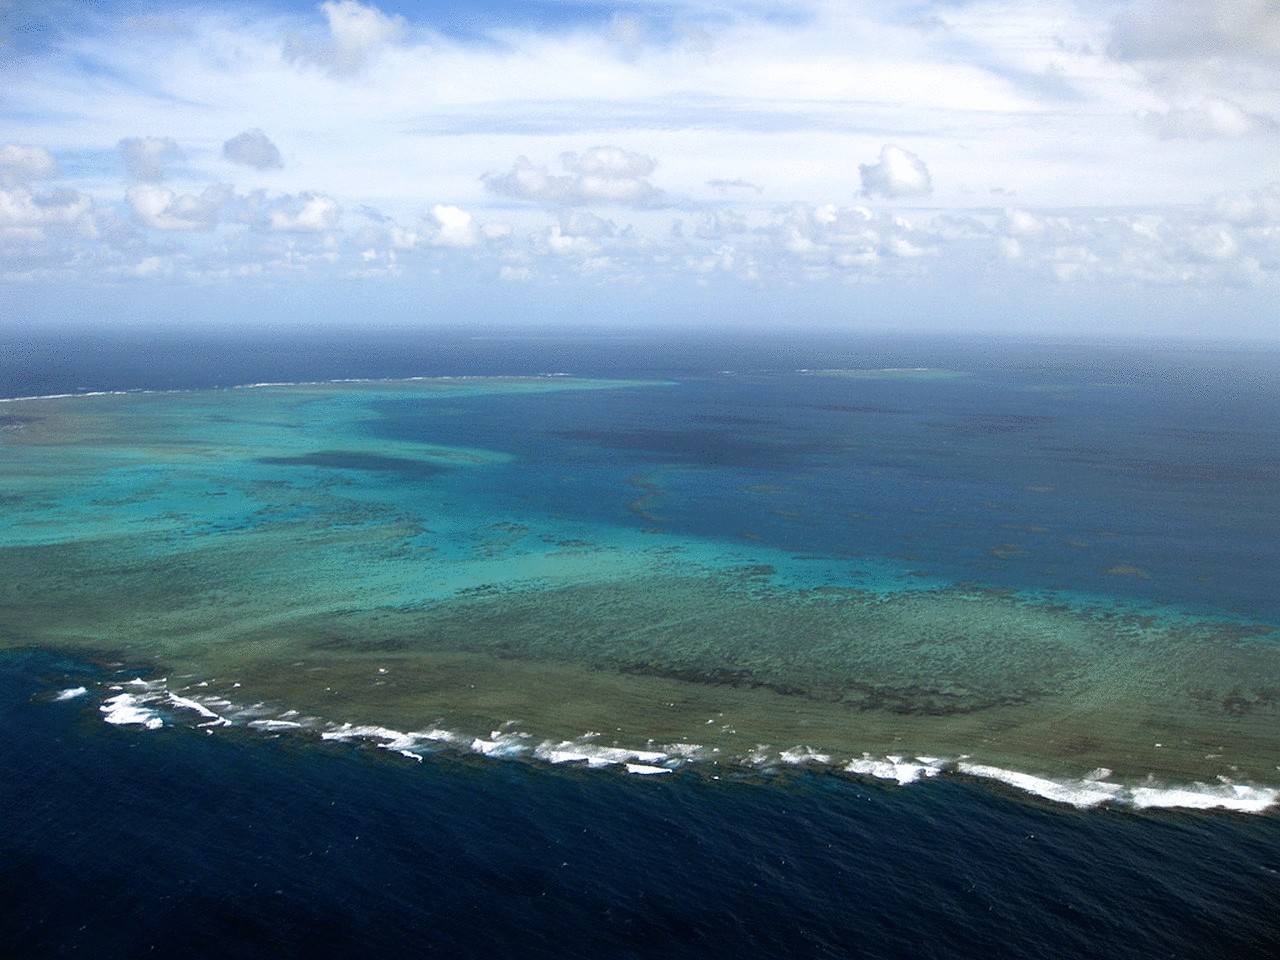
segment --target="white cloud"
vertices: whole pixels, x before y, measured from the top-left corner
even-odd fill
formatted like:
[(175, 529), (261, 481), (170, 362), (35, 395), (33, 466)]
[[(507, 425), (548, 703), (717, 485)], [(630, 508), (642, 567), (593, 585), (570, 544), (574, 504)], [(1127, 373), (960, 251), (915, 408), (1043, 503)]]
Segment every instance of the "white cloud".
[(892, 145), (886, 145), (881, 149), (878, 162), (859, 165), (863, 196), (892, 199), (927, 196), (932, 193), (932, 182), (930, 174), (924, 162), (915, 154)]
[(1214, 200), (1212, 206), (1216, 215), (1228, 222), (1235, 224), (1280, 228), (1280, 183), (1274, 183), (1257, 190), (1220, 196)]
[(270, 231), (292, 233), (318, 233), (333, 229), (337, 223), (341, 208), (334, 199), (326, 195), (305, 192), (296, 196), (283, 197), (270, 204), (266, 210), (264, 224)]
[(547, 228), (543, 238), (547, 248), (550, 252), (563, 257), (575, 257), (584, 259), (596, 255), (601, 249), (600, 244), (587, 236), (569, 234), (565, 233), (561, 225), (557, 223)]
[(37, 179), (44, 179), (56, 176), (58, 171), (56, 162), (48, 151), (41, 147), (13, 144), (9, 144), (0, 149), (0, 184), (25, 184)]
[(749, 228), (745, 217), (740, 211), (718, 206), (698, 213), (695, 226), (695, 235), (704, 239), (716, 238), (728, 235), (746, 233)]
[(128, 174), (132, 179), (145, 183), (156, 183), (165, 179), (165, 164), (182, 159), (183, 155), (176, 142), (171, 138), (148, 138), (127, 138), (120, 141), (119, 146)]
[(291, 48), (292, 55), (297, 59), (313, 62), (327, 68), (336, 75), (345, 76), (357, 73), (381, 51), (403, 39), (408, 29), (403, 16), (386, 16), (375, 7), (362, 4), (354, 0), (328, 0), (319, 5), (327, 20), (329, 36), (326, 42), (314, 45), (295, 39)]
[(453, 205), (437, 204), (432, 207), (431, 214), (437, 226), (431, 242), (438, 246), (463, 248), (477, 246), (481, 241), (480, 233), (472, 215)]
[(661, 194), (646, 178), (656, 169), (656, 162), (650, 157), (615, 146), (596, 146), (580, 154), (566, 151), (559, 159), (567, 173), (563, 175), (550, 174), (546, 167), (536, 166), (525, 157), (519, 158), (507, 174), (485, 174), (482, 179), (487, 189), (496, 195), (551, 205), (570, 205), (595, 203), (646, 206), (657, 204)]
[(564, 236), (584, 237), (600, 237), (613, 236), (616, 226), (614, 222), (583, 210), (575, 210), (562, 213), (559, 218), (559, 229)]
[(224, 157), (233, 162), (249, 166), (260, 170), (279, 169), (283, 166), (279, 151), (273, 142), (259, 129), (255, 128), (241, 133), (225, 142), (222, 151)]
[(180, 194), (159, 185), (143, 183), (132, 187), (126, 192), (126, 200), (138, 222), (149, 228), (165, 231), (188, 231), (211, 230), (217, 225), (220, 213), (233, 196), (232, 187), (222, 184), (207, 187), (200, 195)]
[(905, 237), (890, 237), (886, 245), (889, 252), (894, 256), (906, 259), (912, 259), (923, 256), (930, 252), (927, 248), (918, 245)]
[(33, 193), (28, 186), (18, 185), (11, 187), (0, 186), (0, 278), (7, 280), (28, 280), (63, 274), (70, 267), (80, 276), (102, 249), (102, 235), (98, 228), (98, 213), (90, 196), (65, 188), (55, 188), (39, 194)]
[(1020, 209), (1009, 209), (1004, 212), (1001, 227), (1002, 231), (1013, 237), (1037, 237), (1043, 235), (1046, 229), (1045, 221), (1034, 214)]
[(367, 261), (369, 254), (376, 256), (397, 251), (420, 251), (428, 247), (468, 250), (503, 241), (510, 237), (512, 230), (509, 225), (499, 222), (480, 222), (469, 212), (455, 205), (439, 203), (434, 205), (416, 225), (404, 226), (374, 210), (366, 208), (360, 212), (370, 221), (355, 237), (357, 243), (367, 248), (361, 254)]
[(26, 187), (19, 186), (10, 189), (0, 188), (0, 240), (30, 244), (42, 242), (52, 234), (69, 233), (88, 238), (96, 236), (93, 202), (89, 197), (72, 190), (56, 189), (43, 194), (34, 194)]
[(1023, 210), (1009, 211), (989, 221), (981, 218), (967, 219), (951, 237), (953, 244), (971, 245), (986, 237), (1009, 266), (1058, 281), (1210, 289), (1223, 286), (1253, 285), (1280, 280), (1280, 184), (1263, 190), (1220, 197), (1197, 207), (1161, 212), (1099, 214), (1037, 214)]
[(1163, 112), (1150, 112), (1144, 115), (1145, 122), (1160, 137), (1166, 139), (1180, 138), (1202, 140), (1221, 138), (1237, 138), (1279, 131), (1280, 125), (1273, 118), (1263, 114), (1249, 112), (1233, 101), (1218, 97), (1208, 97), (1191, 106), (1175, 107)]
[[(0, 149), (0, 256), (62, 266), (83, 276), (168, 275), (183, 280), (281, 274), (441, 285), (465, 276), (556, 281), (588, 271), (611, 282), (684, 283), (693, 277), (762, 285), (900, 280), (939, 282), (962, 275), (1049, 285), (1060, 282), (1204, 288), (1231, 283), (1280, 284), (1280, 188), (1259, 186), (1274, 177), (1280, 58), (1267, 30), (1275, 2), (1129, 2), (1118, 24), (1098, 5), (1069, 0), (973, 0), (912, 6), (796, 0), (776, 6), (683, 4), (676, 25), (668, 3), (628, 4), (611, 26), (568, 10), (555, 27), (472, 22), (466, 39), (429, 32), (433, 10), (413, 8), (412, 23), (351, 0), (310, 8), (197, 0), (166, 15), (174, 28), (163, 33), (119, 26), (53, 38), (52, 53), (4, 76), (6, 138), (44, 146)], [(118, 158), (101, 148), (118, 142), (131, 171), (130, 192), (121, 203)], [(172, 138), (119, 138), (138, 131), (180, 131), (184, 160)], [(863, 160), (857, 186), (871, 210), (851, 205), (850, 173)], [(55, 189), (40, 193), (30, 185), (57, 174), (56, 156), (65, 170)], [(288, 147), (287, 170), (272, 140)]]
[(1210, 224), (1192, 229), (1187, 238), (1188, 247), (1194, 257), (1220, 262), (1229, 260), (1239, 252), (1240, 246), (1231, 227), (1225, 224)]
[[(800, 282), (839, 278), (845, 280), (866, 280), (921, 275), (923, 260), (938, 258), (940, 237), (927, 229), (886, 213), (876, 214), (862, 206), (846, 207), (833, 204), (810, 205), (797, 204), (775, 211), (762, 222), (751, 216), (726, 216), (723, 210), (719, 219), (731, 225), (736, 236), (731, 244), (719, 246), (720, 270), (729, 269), (727, 264), (743, 264), (751, 277)], [(714, 241), (715, 235), (700, 229), (699, 236)], [(724, 257), (725, 249), (733, 249), (733, 258)], [(741, 257), (748, 250), (750, 258)]]

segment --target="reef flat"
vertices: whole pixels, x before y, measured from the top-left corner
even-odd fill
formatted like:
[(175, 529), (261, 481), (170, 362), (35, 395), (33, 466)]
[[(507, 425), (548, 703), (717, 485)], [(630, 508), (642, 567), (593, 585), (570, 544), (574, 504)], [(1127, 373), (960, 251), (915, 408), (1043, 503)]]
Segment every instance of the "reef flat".
[[(382, 741), (443, 744), (546, 759), (618, 758), (657, 772), (690, 762), (737, 770), (800, 762), (900, 778), (943, 770), (1017, 772), (1109, 790), (1240, 784), (1266, 792), (1279, 783), (1280, 641), (1266, 613), (1165, 601), (1159, 561), (1110, 548), (1074, 583), (1061, 565), (1127, 531), (1063, 528), (1064, 507), (1035, 505), (1099, 488), (1082, 457), (984, 478), (984, 449), (1051, 427), (1038, 414), (974, 414), (941, 422), (944, 435), (963, 438), (973, 462), (951, 467), (974, 505), (960, 523), (923, 495), (908, 431), (913, 391), (973, 391), (969, 377), (806, 375), (785, 378), (619, 381), (548, 377), (371, 381), (30, 399), (6, 403), (0, 477), (0, 645), (67, 650), (137, 667), (164, 697), (267, 730), (373, 731)], [(886, 550), (882, 498), (893, 488), (902, 515), (924, 515), (947, 535), (969, 574), (909, 538)], [(781, 379), (813, 420), (784, 422), (765, 412)], [(885, 434), (832, 428), (849, 415)], [(980, 552), (957, 531), (968, 526), (988, 538)], [(887, 390), (894, 396), (837, 396), (831, 390)], [(993, 504), (1015, 487), (1018, 507)]]

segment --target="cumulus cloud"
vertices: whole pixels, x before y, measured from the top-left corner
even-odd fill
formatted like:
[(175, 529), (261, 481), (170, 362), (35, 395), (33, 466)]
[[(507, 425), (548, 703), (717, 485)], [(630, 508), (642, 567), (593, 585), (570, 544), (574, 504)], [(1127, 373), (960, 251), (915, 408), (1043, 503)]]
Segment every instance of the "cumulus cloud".
[(521, 156), (516, 161), (511, 170), (505, 174), (488, 173), (482, 176), (482, 181), (488, 190), (497, 195), (519, 199), (553, 203), (573, 202), (572, 193), (572, 178), (549, 174), (546, 167), (535, 166), (527, 157)]
[(557, 223), (547, 229), (542, 236), (542, 241), (545, 245), (547, 251), (563, 257), (589, 258), (600, 252), (601, 246), (596, 240), (589, 236), (584, 236), (565, 233), (561, 224)]
[(292, 233), (317, 233), (332, 229), (336, 225), (340, 211), (336, 201), (326, 195), (307, 192), (294, 196), (282, 197), (266, 209), (263, 224), (270, 231)]
[(119, 147), (130, 178), (143, 183), (156, 183), (165, 179), (164, 165), (170, 162), (182, 159), (183, 155), (176, 142), (171, 138), (128, 138), (120, 140)]
[(35, 194), (28, 185), (0, 186), (0, 280), (30, 279), (72, 266), (79, 271), (94, 259), (102, 239), (98, 227), (98, 214), (90, 197), (71, 189), (58, 188)]
[(230, 161), (263, 170), (270, 169), (280, 169), (283, 165), (279, 151), (273, 142), (259, 129), (254, 128), (239, 134), (224, 143), (222, 152), (224, 157)]
[(1043, 219), (1028, 211), (1019, 209), (1009, 209), (1004, 212), (1001, 222), (1001, 228), (1004, 233), (1013, 238), (1031, 238), (1038, 237), (1044, 234), (1046, 230), (1046, 224)]
[(163, 231), (187, 231), (210, 230), (216, 227), (220, 213), (233, 196), (232, 188), (221, 184), (208, 187), (200, 195), (180, 194), (159, 185), (143, 183), (130, 188), (126, 194), (126, 199), (137, 221), (146, 227)]
[(915, 154), (892, 145), (885, 145), (880, 152), (878, 163), (859, 165), (863, 196), (890, 199), (927, 196), (933, 191), (930, 174), (924, 162)]
[(1280, 183), (1273, 183), (1259, 189), (1243, 193), (1228, 194), (1216, 198), (1211, 205), (1217, 216), (1232, 224), (1256, 226), (1280, 232)]
[(614, 146), (596, 146), (580, 154), (569, 152), (561, 155), (560, 162), (566, 173), (562, 175), (552, 174), (544, 167), (535, 165), (525, 157), (520, 157), (507, 174), (486, 174), (481, 178), (487, 189), (495, 195), (553, 205), (577, 205), (593, 203), (608, 203), (635, 206), (650, 206), (658, 202), (661, 193), (647, 179), (658, 164), (650, 157)]
[(56, 234), (72, 234), (89, 237), (96, 235), (93, 217), (93, 204), (89, 197), (72, 190), (56, 189), (43, 194), (33, 194), (28, 188), (19, 186), (11, 189), (0, 188), (0, 240), (9, 245), (16, 242), (26, 245), (39, 243)]
[(455, 206), (440, 204), (435, 204), (430, 212), (436, 226), (432, 239), (433, 244), (439, 246), (462, 248), (477, 246), (481, 241), (480, 232), (471, 214)]
[(762, 270), (773, 260), (784, 273), (788, 264), (801, 264), (801, 277), (816, 279), (827, 276), (866, 277), (897, 275), (917, 271), (907, 263), (936, 253), (935, 238), (902, 218), (873, 212), (864, 207), (844, 207), (833, 204), (809, 205), (796, 203), (756, 231), (769, 240), (769, 248), (758, 249), (755, 261)]
[(1221, 223), (1213, 223), (1193, 228), (1187, 235), (1187, 245), (1192, 258), (1206, 260), (1212, 262), (1221, 262), (1229, 260), (1239, 252), (1240, 245), (1231, 226)]
[(700, 238), (708, 239), (747, 232), (749, 228), (745, 217), (738, 211), (723, 207), (716, 207), (709, 210), (700, 211), (695, 222), (695, 235)]
[(598, 216), (586, 211), (577, 210), (570, 212), (566, 212), (559, 217), (559, 231), (566, 236), (583, 237), (605, 237), (614, 235), (616, 227), (613, 221)]
[(0, 184), (26, 184), (34, 180), (49, 178), (57, 175), (57, 164), (47, 150), (40, 147), (15, 144), (9, 144), (0, 149)]
[(1009, 211), (989, 222), (971, 218), (952, 240), (962, 240), (966, 245), (985, 237), (1011, 267), (1031, 271), (1059, 283), (1138, 283), (1148, 286), (1247, 286), (1280, 278), (1280, 183), (1257, 191), (1220, 197), (1199, 207), (1172, 211), (1078, 216), (1037, 214), (1022, 210)]
[(498, 222), (481, 223), (469, 212), (455, 205), (439, 203), (432, 206), (420, 224), (406, 227), (387, 217), (375, 219), (373, 225), (362, 234), (364, 241), (377, 247), (388, 246), (393, 250), (409, 251), (426, 247), (449, 248), (461, 250), (475, 248), (509, 238), (512, 232), (510, 225)]
[(375, 7), (362, 4), (354, 0), (328, 0), (319, 6), (327, 20), (329, 36), (328, 41), (315, 45), (297, 39), (292, 42), (290, 53), (296, 59), (315, 63), (338, 75), (349, 75), (359, 72), (383, 49), (401, 40), (407, 32), (406, 22), (400, 15), (387, 16)]
[(1161, 139), (1185, 139), (1204, 140), (1245, 137), (1280, 130), (1280, 125), (1272, 117), (1247, 111), (1234, 101), (1211, 96), (1192, 106), (1175, 107), (1163, 112), (1150, 112), (1144, 115), (1144, 121)]

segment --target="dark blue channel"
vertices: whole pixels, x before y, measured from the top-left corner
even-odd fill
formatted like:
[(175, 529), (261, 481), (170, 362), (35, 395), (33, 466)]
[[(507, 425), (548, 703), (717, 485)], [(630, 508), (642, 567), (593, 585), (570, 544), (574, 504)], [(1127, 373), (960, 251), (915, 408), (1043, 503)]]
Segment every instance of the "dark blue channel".
[(698, 773), (652, 779), (439, 756), (419, 765), (362, 749), (180, 729), (143, 732), (105, 727), (91, 697), (55, 703), (46, 694), (84, 668), (50, 653), (0, 655), (0, 945), (14, 957), (547, 957), (822, 957), (1259, 958), (1280, 956), (1280, 822), (1275, 817), (1068, 811), (955, 780), (896, 789), (813, 774), (762, 782), (715, 782)]

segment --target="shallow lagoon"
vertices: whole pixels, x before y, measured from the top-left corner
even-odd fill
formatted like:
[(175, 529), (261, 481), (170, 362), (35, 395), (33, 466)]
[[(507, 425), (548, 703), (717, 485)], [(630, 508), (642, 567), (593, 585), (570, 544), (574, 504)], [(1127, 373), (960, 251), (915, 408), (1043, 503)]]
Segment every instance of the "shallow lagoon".
[(144, 713), (366, 739), (416, 755), (437, 747), (664, 770), (695, 760), (709, 771), (809, 762), (904, 779), (940, 768), (1020, 770), (1071, 784), (1068, 801), (1134, 800), (1142, 789), (1208, 783), (1200, 792), (1259, 805), (1277, 783), (1280, 670), (1274, 593), (1267, 592), (1276, 437), (1227, 406), (1190, 405), (1202, 384), (1098, 379), (1098, 371), (909, 370), (910, 376), (854, 366), (622, 380), (555, 377), (360, 382), (34, 400), (4, 405), (2, 642), (69, 649), (146, 668), (166, 681), (124, 690)]

